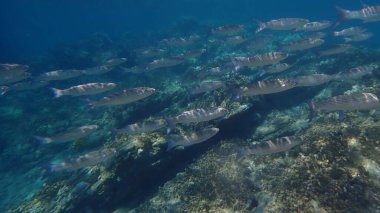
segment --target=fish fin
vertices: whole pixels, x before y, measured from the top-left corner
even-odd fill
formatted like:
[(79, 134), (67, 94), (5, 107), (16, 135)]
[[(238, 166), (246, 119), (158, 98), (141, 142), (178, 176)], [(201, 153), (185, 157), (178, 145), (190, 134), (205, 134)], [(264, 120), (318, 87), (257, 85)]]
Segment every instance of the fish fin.
[(235, 149), (237, 154), (236, 156), (236, 160), (240, 161), (240, 160), (250, 154), (248, 149), (245, 149), (239, 146), (240, 147), (236, 147)]
[(119, 131), (119, 129), (113, 128), (112, 127), (110, 131), (111, 133), (111, 140), (114, 141), (115, 141), (116, 137), (120, 134)]
[(55, 163), (51, 163), (49, 164), (41, 166), (49, 173), (57, 172), (63, 170), (64, 168), (65, 167), (61, 164), (59, 163), (57, 164)]
[(342, 38), (345, 40), (343, 41), (347, 43), (352, 41), (352, 39), (348, 37)]
[(169, 118), (171, 117), (165, 116), (164, 118), (167, 124), (168, 128), (167, 129), (167, 133), (165, 134), (169, 135), (171, 132), (171, 131), (175, 129), (175, 125), (173, 121), (173, 119)]
[(239, 71), (237, 70), (241, 69), (241, 65), (237, 62), (239, 61), (236, 61), (233, 57), (231, 61), (234, 66), (234, 71)]
[(311, 122), (315, 116), (316, 112), (316, 107), (314, 102), (310, 101), (308, 102), (309, 108), (309, 122)]
[(41, 144), (48, 144), (52, 142), (53, 142), (52, 138), (48, 137), (34, 136), (32, 137)]
[(167, 148), (166, 150), (167, 152), (171, 150), (177, 146), (177, 143), (172, 137), (168, 137), (167, 140)]
[(265, 23), (260, 21), (256, 19), (253, 21), (255, 21), (258, 26), (259, 27), (255, 30), (255, 34), (259, 33), (260, 32), (265, 29), (267, 28), (265, 27), (267, 27)]
[(268, 73), (263, 69), (260, 69), (259, 72), (259, 77), (262, 77)]
[(339, 25), (343, 22), (347, 20), (348, 19), (347, 15), (350, 11), (343, 8), (339, 6), (336, 6), (336, 9), (339, 16), (339, 18), (336, 24), (335, 23), (335, 27)]
[(9, 87), (5, 86), (1, 86), (0, 91), (0, 96), (3, 95), (9, 91)]
[(95, 102), (90, 99), (86, 98), (87, 99), (81, 99), (85, 101), (87, 105), (86, 106), (86, 111), (88, 111), (93, 110), (96, 106), (95, 107)]
[(338, 115), (339, 121), (343, 121), (343, 120), (345, 116), (344, 112), (340, 110), (339, 112), (338, 110)]
[(62, 91), (64, 91), (56, 88), (51, 88), (52, 91), (54, 95), (54, 98), (58, 98), (64, 95)]
[(240, 100), (243, 96), (243, 92), (241, 88), (234, 88), (233, 90), (232, 88), (232, 93), (231, 100), (234, 101)]

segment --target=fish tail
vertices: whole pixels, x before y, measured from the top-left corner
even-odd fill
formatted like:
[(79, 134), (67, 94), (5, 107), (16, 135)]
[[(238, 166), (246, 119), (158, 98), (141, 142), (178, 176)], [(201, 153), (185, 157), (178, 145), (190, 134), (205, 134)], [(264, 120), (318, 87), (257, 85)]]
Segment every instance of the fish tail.
[(87, 111), (93, 110), (96, 106), (95, 107), (95, 102), (89, 99), (84, 99), (84, 100), (87, 104)]
[(173, 119), (170, 118), (166, 116), (164, 118), (168, 126), (167, 130), (167, 134), (168, 136), (171, 132), (171, 131), (175, 129), (175, 125), (174, 124)]
[(343, 7), (337, 6), (336, 5), (336, 9), (339, 16), (339, 20), (337, 22), (335, 26), (337, 26), (344, 21), (346, 21), (348, 19), (348, 15), (350, 12), (351, 11), (341, 8)]
[(253, 21), (255, 21), (258, 26), (259, 27), (255, 30), (255, 34), (259, 33), (260, 32), (265, 29), (267, 28), (265, 27), (267, 27), (265, 23), (260, 21), (256, 19)]
[(231, 61), (234, 66), (234, 70), (237, 71), (241, 68), (241, 64), (235, 59), (233, 57)]
[(241, 99), (243, 95), (243, 90), (242, 92), (241, 88), (235, 88), (233, 89), (232, 90), (232, 94), (231, 99), (232, 101), (236, 101)]
[(53, 88), (51, 88), (52, 91), (54, 95), (54, 98), (58, 98), (64, 95), (63, 92), (64, 91), (59, 89)]
[(177, 142), (173, 139), (174, 138), (168, 137), (166, 141), (167, 141), (167, 148), (166, 150), (167, 152), (171, 150), (175, 147), (177, 146)]
[(236, 160), (238, 160), (238, 161), (245, 157), (246, 156), (250, 154), (248, 149), (245, 149), (239, 146), (239, 147), (234, 148), (236, 149), (237, 156), (236, 154)]
[(0, 89), (0, 96), (3, 95), (9, 91), (9, 87), (5, 86), (2, 86)]
[(348, 37), (342, 38), (345, 40), (343, 41), (347, 43), (352, 41), (352, 39)]
[(45, 145), (43, 144), (48, 144), (52, 142), (53, 141), (52, 138), (48, 137), (34, 136), (33, 137), (34, 139), (39, 142), (39, 143)]
[(312, 119), (315, 117), (316, 111), (316, 106), (314, 102), (310, 101), (308, 102), (309, 110), (309, 122), (313, 120)]

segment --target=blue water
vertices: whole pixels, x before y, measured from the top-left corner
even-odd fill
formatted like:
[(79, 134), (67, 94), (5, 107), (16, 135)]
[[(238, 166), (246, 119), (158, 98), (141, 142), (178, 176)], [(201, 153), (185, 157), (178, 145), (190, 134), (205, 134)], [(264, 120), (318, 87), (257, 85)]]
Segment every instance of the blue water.
[[(190, 70), (195, 67), (211, 66), (213, 59), (231, 57), (228, 53), (245, 54), (243, 50), (209, 44), (213, 37), (208, 34), (213, 27), (230, 24), (245, 24), (248, 38), (255, 38), (254, 31), (257, 26), (253, 20), (265, 21), (287, 17), (305, 18), (313, 21), (329, 20), (335, 23), (339, 18), (335, 6), (354, 10), (362, 7), (360, 0), (301, 1), (297, 0), (280, 1), (268, 0), (82, 0), (16, 0), (2, 0), (0, 4), (0, 64), (27, 64), (33, 79), (46, 72), (61, 69), (86, 69), (104, 64), (107, 59), (116, 58), (128, 58), (126, 63), (116, 67), (114, 71), (101, 75), (85, 75), (62, 81), (54, 81), (43, 87), (35, 90), (13, 91), (0, 96), (0, 188), (5, 189), (0, 195), (0, 212), (12, 209), (41, 195), (44, 183), (54, 183), (64, 179), (71, 187), (83, 180), (93, 183), (96, 175), (78, 171), (56, 174), (47, 173), (49, 163), (77, 156), (113, 143), (112, 130), (151, 117), (161, 117), (178, 113), (196, 107), (206, 107), (209, 103), (208, 94), (194, 99), (187, 97), (184, 88), (201, 81)], [(183, 157), (175, 154), (173, 158), (161, 154), (144, 162), (139, 162), (133, 167), (144, 181), (152, 181), (144, 187), (136, 202), (129, 197), (133, 188), (126, 195), (118, 191), (109, 196), (113, 198), (118, 197), (117, 201), (102, 202), (98, 208), (108, 210), (117, 208), (126, 200), (134, 207), (148, 199), (160, 187), (212, 146), (204, 146), (197, 151), (185, 153)], [(87, 105), (87, 97), (64, 97), (54, 99), (50, 87), (63, 88), (91, 82), (116, 82), (119, 88), (154, 87), (159, 95), (153, 96), (129, 106), (91, 110)], [(198, 59), (178, 65), (174, 68), (161, 68), (162, 73), (136, 74), (125, 73), (125, 70), (148, 62), (138, 59), (137, 53), (139, 48), (152, 46), (157, 50), (161, 39), (185, 37), (199, 33), (202, 38), (192, 49), (206, 48), (207, 52)], [(356, 57), (352, 55), (333, 58), (336, 63), (326, 68), (323, 72), (332, 74), (367, 63), (378, 63), (379, 59), (375, 56), (366, 58), (366, 51), (379, 52), (380, 44), (378, 39), (380, 35), (379, 22), (363, 24), (360, 20), (345, 21), (335, 28), (329, 28), (325, 46), (343, 42), (331, 37), (331, 31), (354, 26), (364, 26), (375, 35), (368, 40), (351, 44), (364, 51)], [(203, 126), (195, 126), (199, 129), (214, 125), (231, 131), (220, 133), (211, 144), (218, 144), (220, 139), (249, 138), (252, 128), (257, 126), (256, 119), (263, 123), (264, 118), (256, 118), (251, 108), (248, 117), (238, 117), (224, 123), (211, 122)], [(60, 144), (56, 146), (46, 146), (39, 144), (33, 139), (33, 135), (51, 135), (86, 124), (98, 124), (101, 130), (84, 139), (75, 140), (74, 144)], [(266, 115), (273, 110), (273, 106), (284, 109), (301, 105), (314, 98), (325, 87), (318, 87), (282, 105), (277, 96), (264, 103), (252, 101), (247, 103), (257, 105), (258, 111)], [(235, 87), (240, 86), (248, 80), (260, 80), (264, 78), (249, 74), (241, 79), (227, 75), (209, 78), (213, 80), (231, 81), (238, 84), (217, 94), (211, 93), (213, 102), (219, 104), (230, 101)], [(278, 49), (283, 39), (293, 35), (266, 29), (261, 35), (273, 35), (276, 41), (267, 48), (273, 51)], [(137, 177), (117, 174), (121, 177), (120, 182), (128, 185), (130, 181), (135, 181), (137, 186), (143, 186)], [(181, 47), (169, 47), (169, 53), (155, 58), (173, 56), (182, 51)], [(128, 167), (131, 159), (118, 160), (118, 169)], [(168, 164), (161, 167), (144, 170), (154, 163), (161, 160)], [(159, 174), (161, 168), (166, 174), (156, 179), (143, 176), (150, 173)], [(375, 77), (371, 77), (357, 88), (362, 88), (378, 81)], [(317, 64), (321, 59), (316, 56), (302, 61), (300, 66), (314, 60)], [(334, 84), (335, 90), (330, 93), (336, 95), (346, 92)], [(370, 0), (363, 2), (369, 5), (379, 4), (379, 1)], [(293, 62), (305, 55), (300, 54), (289, 58)], [(299, 73), (292, 73), (281, 77), (294, 78)], [(183, 164), (171, 166), (175, 160), (181, 160)], [(304, 52), (317, 55), (317, 51), (308, 50)], [(101, 98), (102, 94), (88, 98), (93, 99)], [(243, 69), (242, 76), (250, 72)], [(159, 133), (166, 138), (164, 130)], [(187, 131), (193, 127), (184, 126)], [(81, 206), (72, 200), (74, 206)], [(90, 199), (86, 203), (97, 202)], [(74, 174), (70, 180), (70, 174)]]

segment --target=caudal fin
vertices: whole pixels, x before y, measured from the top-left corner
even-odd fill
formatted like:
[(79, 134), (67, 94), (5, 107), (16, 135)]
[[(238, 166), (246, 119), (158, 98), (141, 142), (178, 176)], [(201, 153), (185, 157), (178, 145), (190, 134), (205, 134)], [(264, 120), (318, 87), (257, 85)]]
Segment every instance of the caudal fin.
[(314, 102), (310, 101), (309, 103), (308, 101), (309, 109), (309, 122), (313, 120), (312, 119), (315, 117), (316, 111), (316, 107)]
[(9, 91), (9, 87), (5, 86), (1, 86), (0, 89), (0, 96), (5, 94), (5, 93)]
[(41, 144), (48, 144), (52, 142), (53, 141), (52, 139), (48, 137), (34, 136), (32, 137)]
[(60, 90), (55, 88), (51, 88), (52, 91), (54, 95), (54, 98), (58, 98), (64, 95), (62, 91), (64, 90)]
[(267, 28), (265, 27), (267, 27), (265, 23), (258, 20), (254, 20), (258, 26), (259, 27), (255, 30), (255, 34), (259, 33), (260, 32), (265, 29)]
[(348, 20), (348, 15), (350, 12), (350, 11), (345, 9), (338, 6), (336, 6), (336, 9), (339, 16), (339, 18), (335, 26), (337, 26), (341, 23), (347, 20)]
[(167, 140), (167, 147), (166, 151), (170, 151), (171, 150), (177, 146), (177, 142), (172, 138), (168, 137)]
[(168, 136), (171, 132), (171, 131), (175, 129), (175, 125), (173, 121), (174, 120), (166, 116), (164, 118), (166, 122), (168, 127), (167, 130), (167, 134)]

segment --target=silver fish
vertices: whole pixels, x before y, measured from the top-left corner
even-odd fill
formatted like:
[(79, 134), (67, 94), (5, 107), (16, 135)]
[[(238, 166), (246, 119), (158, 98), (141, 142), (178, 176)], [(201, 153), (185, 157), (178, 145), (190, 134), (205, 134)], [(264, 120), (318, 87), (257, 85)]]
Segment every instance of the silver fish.
[(76, 77), (82, 75), (82, 71), (80, 70), (73, 69), (70, 69), (66, 70), (57, 70), (44, 73), (37, 77), (37, 80), (42, 81), (51, 81), (60, 80), (64, 80)]
[(128, 125), (127, 126), (120, 129), (117, 129), (116, 132), (118, 134), (131, 134), (129, 135), (135, 134), (151, 132), (155, 131), (164, 127), (168, 125), (164, 119), (157, 119), (155, 120), (149, 120), (141, 122)]
[(180, 58), (184, 59), (197, 58), (201, 56), (205, 51), (206, 53), (206, 49), (196, 49), (194, 50), (190, 50), (180, 54), (174, 57), (175, 58)]
[(79, 85), (70, 87), (66, 89), (61, 89), (51, 88), (54, 94), (55, 99), (56, 98), (67, 95), (72, 96), (80, 96), (97, 94), (105, 92), (114, 88), (117, 86), (115, 83), (86, 83), (88, 84)]
[(229, 35), (238, 33), (244, 30), (245, 28), (245, 26), (240, 24), (241, 25), (234, 24), (230, 24), (232, 25), (225, 25), (217, 27), (211, 29), (211, 33), (213, 34), (222, 35)]
[(366, 66), (362, 66), (356, 67), (344, 72), (341, 72), (335, 75), (335, 79), (338, 80), (353, 80), (362, 78), (363, 76), (372, 74), (372, 72), (375, 68), (371, 65), (364, 65)]
[(307, 31), (305, 32), (318, 31), (323, 30), (332, 26), (332, 22), (330, 21), (320, 21), (318, 22), (310, 22), (305, 24), (301, 27), (296, 29), (298, 31)]
[(166, 51), (163, 49), (156, 48), (152, 47), (147, 47), (142, 49), (136, 50), (138, 57), (138, 58), (142, 59), (146, 59), (150, 58), (159, 57), (165, 53)]
[(49, 144), (53, 143), (54, 144), (59, 143), (63, 143), (72, 141), (85, 137), (94, 132), (98, 129), (99, 125), (84, 125), (86, 126), (77, 127), (64, 132), (62, 132), (56, 135), (48, 137), (34, 136), (34, 138), (42, 144)]
[(185, 60), (182, 58), (160, 58), (162, 59), (157, 59), (148, 64), (146, 68), (144, 68), (148, 71), (155, 70), (155, 69), (171, 67), (178, 65), (184, 62)]
[(251, 96), (269, 94), (281, 92), (291, 89), (295, 87), (296, 87), (296, 83), (294, 80), (288, 79), (273, 79), (269, 80), (266, 80), (258, 81), (246, 86), (241, 87), (239, 91), (237, 92), (239, 93), (237, 98), (241, 97), (242, 96)]
[(29, 69), (29, 67), (28, 65), (14, 64), (0, 64), (0, 78), (4, 77), (15, 76), (22, 74)]
[(25, 72), (23, 72), (23, 73), (15, 75), (12, 75), (4, 77), (0, 77), (0, 85), (7, 85), (24, 80), (30, 77), (31, 77), (31, 73)]
[(165, 39), (164, 38), (161, 42), (160, 40), (160, 44), (165, 45), (176, 47), (179, 47), (188, 46), (192, 44), (200, 39), (200, 36), (196, 35), (192, 35), (188, 37), (173, 38)]
[(115, 67), (109, 66), (97, 66), (95, 67), (89, 68), (82, 70), (82, 73), (86, 75), (100, 75), (111, 71)]
[(95, 101), (89, 101), (89, 105), (93, 107), (109, 106), (113, 106), (126, 104), (134, 102), (140, 100), (149, 96), (155, 93), (155, 89), (154, 88), (144, 87), (136, 87), (138, 88), (127, 89), (123, 90), (123, 91), (112, 94)]
[(125, 58), (112, 58), (114, 59), (110, 59), (104, 62), (102, 66), (110, 67), (114, 67), (122, 64), (126, 62), (128, 60)]
[(264, 68), (264, 72), (270, 74), (278, 73), (283, 72), (287, 70), (293, 66), (286, 63), (278, 63), (280, 64), (275, 64)]
[(269, 65), (276, 63), (285, 59), (288, 57), (288, 54), (281, 52), (269, 52), (262, 54), (258, 54), (251, 57), (236, 57), (232, 58), (232, 62), (235, 66), (236, 71), (237, 70), (241, 67), (246, 67), (244, 66), (251, 67), (255, 67)]
[(191, 86), (188, 90), (191, 95), (194, 95), (202, 93), (211, 91), (216, 90), (220, 88), (225, 87), (225, 83), (221, 81), (205, 81), (198, 84)]
[(366, 6), (359, 10), (350, 10), (344, 9), (338, 6), (336, 8), (340, 16), (340, 20), (342, 21), (349, 20), (361, 20), (364, 22), (375, 22), (380, 21), (380, 5), (376, 5), (372, 6)]
[(294, 79), (296, 81), (297, 87), (302, 87), (317, 86), (328, 82), (335, 79), (335, 77), (330, 75), (322, 74), (310, 74), (312, 75), (300, 76)]
[(359, 34), (349, 37), (345, 37), (344, 40), (346, 42), (358, 42), (367, 40), (371, 38), (374, 34), (370, 32), (365, 32), (360, 34)]
[(282, 47), (283, 50), (290, 51), (301, 51), (309, 49), (322, 45), (325, 41), (322, 39), (316, 39), (306, 38), (308, 39), (303, 39), (291, 42), (290, 42)]
[(234, 36), (232, 37), (228, 37), (224, 39), (223, 40), (222, 42), (226, 44), (233, 45), (237, 45), (242, 43), (248, 40), (247, 39), (245, 36)]
[(278, 30), (293, 30), (301, 27), (307, 23), (309, 22), (309, 20), (300, 18), (283, 18), (279, 19), (274, 19), (264, 23), (259, 21), (256, 21), (259, 27), (258, 28), (255, 32), (256, 33), (257, 33), (265, 29)]
[(258, 144), (254, 144), (252, 148), (244, 149), (239, 149), (240, 153), (239, 153), (241, 158), (247, 155), (259, 155), (257, 156), (271, 154), (287, 151), (303, 142), (303, 137), (301, 136), (287, 136), (285, 137), (277, 138), (273, 140), (270, 140), (262, 142)]
[(174, 148), (183, 147), (183, 148), (196, 144), (203, 142), (209, 139), (215, 135), (219, 132), (219, 128), (207, 128), (197, 131), (189, 132), (188, 134), (184, 135), (178, 135), (170, 136), (167, 143), (168, 143), (167, 151), (169, 151)]
[(319, 51), (319, 55), (324, 56), (336, 55), (337, 54), (343, 53), (353, 48), (353, 46), (349, 44), (337, 44), (327, 49)]
[(65, 170), (68, 171), (76, 170), (82, 168), (92, 166), (108, 160), (117, 155), (117, 150), (114, 148), (103, 148), (98, 150), (97, 150), (86, 153), (82, 155), (65, 160), (63, 162), (59, 163), (50, 164), (49, 167), (49, 171), (52, 172), (56, 172)]
[(380, 105), (379, 96), (375, 94), (371, 93), (351, 93), (353, 94), (335, 96), (319, 102), (309, 102), (310, 115), (310, 119), (313, 118), (317, 111), (324, 111), (328, 112), (335, 111), (345, 111), (366, 110), (379, 109)]
[(219, 118), (225, 116), (228, 112), (228, 110), (222, 107), (213, 107), (209, 108), (199, 108), (187, 111), (186, 111), (175, 117), (171, 119), (170, 123), (176, 124), (177, 123), (187, 124), (189, 123), (202, 122), (211, 120)]
[(345, 37), (354, 36), (360, 34), (361, 34), (367, 30), (367, 29), (360, 27), (349, 27), (351, 28), (347, 28), (340, 31), (337, 31), (333, 32), (333, 35), (336, 36), (341, 36)]

